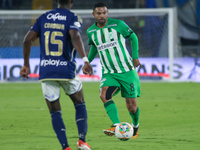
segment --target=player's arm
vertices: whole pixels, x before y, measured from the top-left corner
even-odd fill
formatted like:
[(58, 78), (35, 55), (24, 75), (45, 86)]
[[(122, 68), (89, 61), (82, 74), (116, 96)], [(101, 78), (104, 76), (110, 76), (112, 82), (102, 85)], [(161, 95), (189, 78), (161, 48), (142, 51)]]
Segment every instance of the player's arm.
[(138, 67), (140, 64), (139, 60), (138, 59), (138, 39), (136, 35), (128, 25), (123, 21), (119, 21), (119, 25), (120, 27), (119, 31), (124, 37), (125, 38), (126, 38), (130, 39), (131, 43), (132, 52), (132, 56), (134, 67)]
[(23, 42), (23, 51), (24, 61), (24, 65), (21, 69), (20, 71), (20, 75), (26, 78), (28, 78), (28, 76), (30, 73), (29, 59), (31, 48), (32, 41), (33, 43), (38, 37), (36, 32), (32, 30), (30, 30), (26, 35)]
[(72, 44), (80, 56), (84, 61), (84, 65), (82, 69), (84, 74), (88, 74), (91, 75), (93, 74), (93, 70), (91, 64), (90, 66), (89, 61), (87, 57), (86, 56), (84, 47), (79, 31), (74, 29), (70, 29), (72, 30), (69, 30), (69, 33), (71, 37)]
[(91, 45), (90, 51), (88, 55), (89, 62), (92, 62), (93, 60), (96, 56), (98, 52), (96, 46), (95, 45)]
[(132, 51), (132, 57), (134, 66), (137, 67), (140, 65), (141, 65), (139, 60), (138, 57), (138, 39), (135, 33), (131, 33), (129, 37), (128, 38), (130, 39)]

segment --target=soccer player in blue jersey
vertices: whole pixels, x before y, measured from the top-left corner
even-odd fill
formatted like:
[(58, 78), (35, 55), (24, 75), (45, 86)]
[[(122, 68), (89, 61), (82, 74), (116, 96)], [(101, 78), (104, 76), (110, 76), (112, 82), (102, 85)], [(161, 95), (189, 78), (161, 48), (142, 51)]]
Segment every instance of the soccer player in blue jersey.
[(82, 84), (80, 80), (76, 74), (76, 64), (75, 57), (77, 52), (84, 61), (83, 72), (92, 75), (93, 71), (91, 66), (86, 56), (84, 48), (80, 34), (80, 31), (82, 26), (80, 17), (71, 12), (70, 10), (73, 4), (73, 0), (57, 0), (58, 8), (47, 12), (38, 18), (33, 26), (30, 30), (25, 37), (23, 45), (24, 62), (24, 66), (20, 69), (20, 75), (28, 79), (28, 75), (30, 72), (29, 62), (29, 58), (31, 47), (31, 43), (39, 37), (40, 43), (40, 63), (39, 80), (41, 81), (43, 94), (50, 112), (52, 121), (53, 128), (61, 145), (63, 150), (72, 150), (69, 146), (67, 141), (65, 125), (61, 116), (61, 108), (59, 100), (60, 94), (60, 87), (62, 87), (66, 94), (70, 97), (74, 104), (76, 111), (76, 122), (78, 130), (79, 138), (77, 144), (77, 148), (81, 150), (90, 150), (90, 146), (86, 142), (85, 138), (87, 131), (87, 113), (83, 95)]

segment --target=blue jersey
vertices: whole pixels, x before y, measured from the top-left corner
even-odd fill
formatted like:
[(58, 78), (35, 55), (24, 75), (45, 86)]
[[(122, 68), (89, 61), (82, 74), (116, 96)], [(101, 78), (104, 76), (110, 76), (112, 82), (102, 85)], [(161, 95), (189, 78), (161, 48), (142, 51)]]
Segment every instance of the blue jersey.
[(40, 74), (39, 80), (61, 80), (72, 79), (75, 77), (76, 73), (76, 60), (75, 62), (76, 51), (73, 46), (71, 40), (69, 33), (69, 30), (74, 29), (79, 31), (80, 33), (82, 25), (81, 23), (81, 19), (73, 13), (66, 9), (61, 9), (57, 8), (57, 9), (52, 10), (40, 16), (35, 23), (31, 29), (31, 30), (35, 31), (40, 39), (40, 63), (39, 76)]

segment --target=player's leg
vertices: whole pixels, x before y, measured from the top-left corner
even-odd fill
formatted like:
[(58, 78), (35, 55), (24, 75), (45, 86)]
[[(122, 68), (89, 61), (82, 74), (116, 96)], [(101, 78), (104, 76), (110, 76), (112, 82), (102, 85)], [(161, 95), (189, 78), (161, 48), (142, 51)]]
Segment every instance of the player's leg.
[(81, 150), (90, 150), (90, 146), (86, 143), (85, 135), (86, 137), (88, 125), (87, 124), (87, 112), (84, 100), (83, 92), (82, 88), (80, 91), (74, 94), (70, 95), (70, 97), (74, 104), (74, 106), (76, 110), (76, 122), (78, 130), (79, 136), (79, 141), (77, 143), (77, 148)]
[(71, 99), (73, 101), (76, 112), (76, 122), (78, 130), (79, 138), (79, 140), (77, 144), (78, 149), (85, 150), (90, 150), (90, 146), (86, 143), (86, 139), (85, 139), (87, 132), (87, 112), (85, 104), (83, 92), (82, 88), (82, 84), (79, 78), (77, 76), (76, 78), (70, 81), (66, 82), (62, 82), (61, 85), (63, 88), (65, 92)]
[(118, 110), (113, 100), (112, 99), (113, 95), (118, 93), (120, 89), (120, 85), (119, 84), (113, 77), (113, 74), (112, 76), (108, 75), (103, 75), (100, 85), (100, 97), (103, 103), (107, 113), (113, 124), (113, 126), (109, 129), (104, 129), (103, 131), (106, 135), (110, 136), (114, 135), (115, 129), (116, 124), (120, 122), (118, 114)]
[[(134, 135), (138, 134), (137, 135), (138, 136), (139, 118), (140, 110), (137, 105), (137, 97), (141, 96), (140, 95), (140, 87), (139, 78), (137, 72), (134, 70), (133, 70), (126, 73), (125, 72), (126, 78), (123, 78), (123, 81), (120, 81), (120, 82), (122, 85), (121, 93), (122, 95), (126, 100), (126, 105), (130, 115), (132, 119), (132, 122), (134, 130)], [(134, 137), (137, 138), (136, 136)]]
[(86, 141), (85, 137), (87, 133), (87, 112), (83, 96), (83, 91), (81, 88), (81, 90), (74, 94), (70, 95), (71, 100), (73, 101), (76, 112), (76, 122), (78, 130), (79, 138), (80, 141), (81, 139), (84, 143)]
[(62, 118), (60, 102), (59, 103), (60, 91), (60, 86), (58, 82), (54, 81), (44, 81), (43, 83), (42, 81), (42, 86), (43, 94), (46, 100), (47, 105), (49, 109), (51, 115), (52, 125), (54, 130), (61, 145), (63, 149), (64, 150), (68, 148), (70, 150), (69, 146), (67, 141), (66, 132), (65, 126)]
[(137, 105), (137, 98), (125, 98), (126, 100), (126, 105), (130, 115), (132, 119), (132, 124), (134, 131), (133, 137), (131, 138), (137, 138), (138, 136), (139, 129), (138, 131), (139, 125), (139, 118), (140, 110), (138, 106)]
[(104, 86), (100, 88), (100, 97), (103, 103), (107, 113), (113, 124), (113, 125), (117, 123), (121, 123), (120, 122), (118, 114), (118, 110), (113, 100), (112, 99), (113, 94), (117, 91), (117, 87), (115, 86)]

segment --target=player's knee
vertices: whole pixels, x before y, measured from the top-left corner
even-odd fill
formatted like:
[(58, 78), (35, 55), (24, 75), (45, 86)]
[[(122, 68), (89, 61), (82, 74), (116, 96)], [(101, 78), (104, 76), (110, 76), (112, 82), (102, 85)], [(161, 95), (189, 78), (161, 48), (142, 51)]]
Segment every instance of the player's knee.
[(103, 102), (106, 101), (105, 96), (106, 95), (101, 93), (100, 96), (100, 98)]
[(112, 86), (108, 87), (108, 88), (106, 92), (106, 100), (110, 100), (112, 97), (117, 88), (118, 87)]
[(118, 87), (112, 86), (108, 87), (108, 88), (105, 93), (101, 93), (100, 95), (100, 99), (101, 98), (103, 102), (106, 101), (111, 100), (114, 93), (117, 88)]

